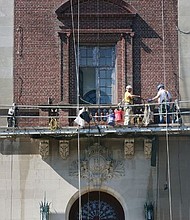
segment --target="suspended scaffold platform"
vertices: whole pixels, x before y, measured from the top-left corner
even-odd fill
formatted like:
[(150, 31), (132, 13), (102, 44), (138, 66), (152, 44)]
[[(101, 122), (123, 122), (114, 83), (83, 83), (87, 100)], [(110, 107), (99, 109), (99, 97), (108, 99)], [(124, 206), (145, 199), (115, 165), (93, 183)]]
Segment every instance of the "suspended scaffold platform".
[[(138, 136), (149, 135), (163, 135), (167, 132), (171, 135), (181, 135), (190, 133), (190, 112), (188, 108), (188, 102), (176, 101), (170, 103), (170, 111), (161, 113), (157, 110), (161, 107), (156, 103), (148, 104), (139, 104), (131, 105), (133, 112), (131, 115), (131, 121), (130, 125), (125, 125), (124, 121), (125, 115), (125, 106), (111, 105), (81, 105), (80, 108), (75, 105), (42, 105), (36, 106), (28, 105), (0, 106), (0, 138), (6, 138), (14, 136), (22, 136), (27, 135), (33, 137), (41, 137), (48, 136), (58, 138), (71, 138), (76, 136), (79, 134), (82, 136), (127, 136), (134, 135)], [(169, 114), (170, 122), (159, 124), (159, 114), (163, 114), (166, 119), (166, 114)], [(10, 114), (10, 108), (14, 109), (13, 114)]]

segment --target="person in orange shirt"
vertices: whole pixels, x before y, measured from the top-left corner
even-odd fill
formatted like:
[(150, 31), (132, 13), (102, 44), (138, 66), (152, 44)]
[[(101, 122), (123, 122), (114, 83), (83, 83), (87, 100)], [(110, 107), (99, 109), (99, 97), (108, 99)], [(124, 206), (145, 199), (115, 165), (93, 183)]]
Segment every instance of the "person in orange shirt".
[(132, 94), (132, 87), (133, 86), (130, 85), (126, 86), (126, 91), (124, 97), (125, 98), (121, 101), (125, 103), (125, 107), (124, 108), (125, 112), (124, 121), (124, 125), (129, 125), (131, 120), (131, 116), (133, 113), (131, 104), (132, 106), (133, 104), (133, 99), (137, 97), (140, 98), (140, 97), (141, 96)]

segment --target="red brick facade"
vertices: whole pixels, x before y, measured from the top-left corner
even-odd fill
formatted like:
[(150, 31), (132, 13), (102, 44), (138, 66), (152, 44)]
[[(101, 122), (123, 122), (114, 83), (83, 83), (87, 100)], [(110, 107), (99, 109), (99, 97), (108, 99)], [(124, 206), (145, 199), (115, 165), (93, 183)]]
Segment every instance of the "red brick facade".
[[(113, 0), (82, 0), (80, 3), (80, 42), (92, 43), (92, 44), (112, 42), (116, 44), (117, 56), (117, 99), (120, 101), (125, 89), (125, 85), (129, 83), (133, 84), (134, 92), (139, 94), (145, 99), (153, 96), (156, 92), (156, 87), (158, 83), (165, 82), (166, 86), (171, 92), (174, 98), (178, 97), (178, 44), (176, 27), (177, 21), (177, 0), (161, 0), (143, 1), (135, 0), (131, 1)], [(47, 103), (48, 97), (53, 99), (53, 104), (61, 103), (76, 103), (76, 73), (73, 45), (73, 31), (70, 1), (53, 0), (49, 1), (41, 1), (33, 0), (29, 1), (15, 0), (15, 26), (14, 67), (14, 98), (16, 103), (35, 105)], [(77, 1), (73, 1), (73, 12), (74, 26), (77, 30), (77, 22), (78, 14)]]

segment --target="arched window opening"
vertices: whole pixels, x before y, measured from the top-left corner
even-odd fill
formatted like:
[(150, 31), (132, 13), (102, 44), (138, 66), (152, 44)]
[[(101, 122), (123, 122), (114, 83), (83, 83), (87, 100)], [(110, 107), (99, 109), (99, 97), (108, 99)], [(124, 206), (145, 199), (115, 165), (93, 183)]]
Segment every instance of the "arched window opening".
[[(111, 195), (107, 193), (99, 191), (92, 191), (82, 195), (81, 202), (82, 220), (125, 220), (124, 213), (124, 211), (121, 205), (118, 200)], [(71, 208), (69, 215), (69, 220), (79, 220), (79, 210), (78, 212), (79, 204), (79, 200), (77, 199)]]

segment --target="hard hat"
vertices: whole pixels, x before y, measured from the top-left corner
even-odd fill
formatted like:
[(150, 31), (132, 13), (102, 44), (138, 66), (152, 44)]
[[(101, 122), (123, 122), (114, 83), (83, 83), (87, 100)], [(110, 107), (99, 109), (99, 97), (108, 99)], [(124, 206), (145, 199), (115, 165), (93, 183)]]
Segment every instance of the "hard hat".
[(127, 85), (126, 88), (127, 89), (132, 89), (132, 86), (131, 85)]
[(164, 83), (163, 85), (162, 83), (158, 85), (157, 88), (158, 92), (160, 89), (160, 88), (164, 89)]

